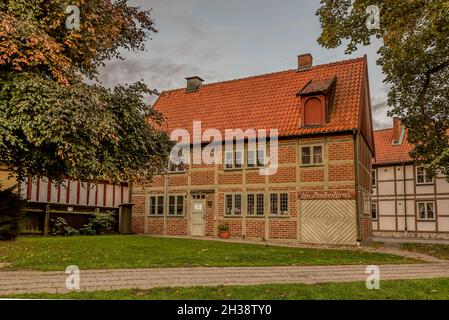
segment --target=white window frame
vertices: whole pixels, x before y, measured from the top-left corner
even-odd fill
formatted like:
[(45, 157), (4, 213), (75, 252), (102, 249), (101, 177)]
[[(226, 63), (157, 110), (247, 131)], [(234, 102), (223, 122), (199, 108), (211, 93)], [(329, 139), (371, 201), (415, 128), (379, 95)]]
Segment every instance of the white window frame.
[(372, 175), (371, 180), (372, 186), (373, 188), (377, 188), (377, 170), (375, 169), (372, 170)]
[[(289, 209), (290, 201), (290, 197), (288, 192), (271, 192), (269, 196), (269, 212), (270, 216), (279, 217), (279, 216), (286, 217), (284, 216), (289, 216), (290, 211)], [(287, 195), (287, 211), (285, 212), (281, 211), (281, 195)], [(277, 204), (276, 213), (272, 213), (272, 195), (276, 195), (277, 199)]]
[[(155, 217), (162, 217), (164, 216), (165, 208), (165, 197), (162, 195), (152, 195), (148, 197), (148, 216)], [(152, 197), (155, 201), (155, 207), (154, 205), (155, 210), (153, 214), (151, 211), (152, 211), (152, 207), (151, 203)], [(162, 198), (162, 214), (159, 214), (160, 200), (161, 196)]]
[[(180, 194), (169, 194), (168, 197), (169, 198), (168, 203), (168, 207), (167, 216), (170, 217), (180, 217), (185, 215), (185, 196)], [(170, 206), (171, 208), (170, 199), (172, 197), (176, 198), (175, 199), (174, 210), (174, 214), (170, 214)], [(182, 213), (178, 213), (178, 207), (180, 206), (182, 206)], [(179, 198), (181, 198), (181, 205), (178, 202)]]
[[(243, 206), (243, 197), (241, 193), (226, 193), (224, 197), (224, 216), (227, 217), (232, 217), (232, 216), (236, 217), (240, 217), (242, 216)], [(236, 210), (236, 197), (239, 196), (240, 196), (240, 213), (237, 213)], [(230, 215), (227, 211), (228, 207), (228, 196), (231, 196), (232, 198), (231, 205), (232, 205), (231, 209), (231, 213)]]
[(181, 173), (185, 173), (186, 171), (186, 160), (182, 153), (182, 149), (180, 149), (178, 154), (180, 159), (181, 159), (181, 163), (177, 164), (173, 164), (171, 160), (170, 158), (169, 161), (168, 172), (171, 174)]
[[(324, 165), (324, 144), (313, 144), (311, 145), (304, 145), (300, 146), (300, 156), (299, 154), (300, 160), (300, 165), (303, 166), (320, 166)], [(310, 163), (304, 163), (303, 160), (303, 149), (305, 148), (309, 148), (310, 150)], [(315, 147), (320, 147), (321, 149), (321, 162), (315, 162), (314, 156), (314, 152), (313, 152)]]
[[(373, 221), (377, 221), (379, 219), (379, 215), (378, 208), (379, 210), (378, 204), (377, 202), (372, 202), (371, 205), (371, 218)], [(373, 214), (373, 207), (375, 210), (376, 216), (377, 217), (373, 218), (372, 212)]]
[[(247, 149), (246, 152), (246, 168), (249, 169), (254, 169), (261, 168), (265, 167), (265, 160), (267, 157), (266, 151), (265, 149), (261, 149), (255, 148), (257, 149)], [(256, 162), (252, 164), (251, 165), (249, 161), (250, 157), (249, 154), (251, 153), (254, 154), (254, 158), (252, 159)]]
[[(418, 166), (415, 168), (416, 176), (416, 185), (432, 185), (435, 183), (435, 179), (432, 177), (431, 181), (427, 181), (428, 176), (426, 167), (424, 166)], [(423, 175), (424, 182), (419, 182), (419, 175), (418, 171), (421, 169), (423, 169)]]
[[(224, 170), (242, 170), (245, 165), (245, 154), (244, 150), (236, 149), (234, 148), (232, 152), (230, 151), (225, 151), (224, 154)], [(228, 168), (228, 157), (231, 153), (232, 155), (232, 161), (230, 166)], [(240, 164), (237, 164), (237, 154), (239, 154), (241, 158)]]
[[(254, 192), (252, 193), (247, 193), (246, 196), (246, 216), (251, 217), (261, 217), (265, 216), (265, 194), (261, 192)], [(248, 207), (248, 196), (252, 194), (254, 200), (253, 207), (253, 212), (251, 215), (249, 212)], [(260, 207), (258, 201), (259, 196), (262, 196), (262, 206)], [(262, 208), (262, 212), (260, 215), (258, 209)]]
[[(435, 206), (435, 202), (433, 201), (417, 201), (416, 204), (416, 208), (417, 220), (420, 221), (436, 221), (436, 215)], [(421, 218), (420, 215), (420, 206), (421, 204), (424, 205), (425, 213), (425, 218)], [(432, 205), (432, 209), (433, 217), (431, 218), (428, 217), (428, 214), (430, 210), (428, 210), (428, 205), (430, 204)]]

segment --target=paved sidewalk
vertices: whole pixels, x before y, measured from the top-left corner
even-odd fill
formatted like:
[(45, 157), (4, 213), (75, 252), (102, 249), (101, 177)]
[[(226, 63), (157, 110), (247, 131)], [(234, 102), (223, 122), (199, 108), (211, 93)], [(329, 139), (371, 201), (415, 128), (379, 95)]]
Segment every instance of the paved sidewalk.
[(378, 237), (374, 237), (373, 240), (375, 242), (387, 243), (398, 244), (406, 243), (427, 244), (436, 244), (449, 245), (449, 238), (448, 240), (444, 239), (430, 239), (410, 238), (392, 238)]
[[(367, 277), (366, 266), (357, 265), (353, 266), (348, 265), (344, 266), (309, 266), (287, 267), (233, 267), (219, 268), (215, 267), (207, 268), (174, 268), (140, 269), (90, 270), (81, 270), (80, 275), (81, 291), (132, 289), (148, 289), (158, 287), (196, 286), (237, 285), (252, 285), (276, 283), (302, 283), (309, 284), (331, 282), (365, 281)], [(0, 295), (47, 292), (48, 293), (64, 293), (69, 291), (64, 287), (67, 275), (63, 272), (15, 271), (0, 271)], [(380, 265), (381, 280), (433, 278), (438, 277), (449, 277), (449, 263), (428, 263), (424, 264), (398, 265)]]

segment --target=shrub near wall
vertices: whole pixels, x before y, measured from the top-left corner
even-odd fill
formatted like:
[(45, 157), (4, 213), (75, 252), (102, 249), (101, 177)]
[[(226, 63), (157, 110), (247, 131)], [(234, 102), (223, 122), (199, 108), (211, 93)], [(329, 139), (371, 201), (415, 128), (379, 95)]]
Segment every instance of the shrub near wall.
[(21, 224), (23, 217), (23, 210), (25, 205), (25, 201), (21, 199), (19, 195), (16, 193), (14, 188), (10, 188), (5, 190), (0, 190), (0, 241), (13, 240), (17, 237), (19, 233), (21, 228)]

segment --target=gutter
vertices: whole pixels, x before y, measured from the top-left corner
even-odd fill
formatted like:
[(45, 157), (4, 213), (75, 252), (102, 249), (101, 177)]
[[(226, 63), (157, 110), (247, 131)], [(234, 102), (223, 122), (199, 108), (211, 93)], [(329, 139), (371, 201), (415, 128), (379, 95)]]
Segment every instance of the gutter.
[(355, 170), (355, 180), (356, 202), (356, 227), (357, 241), (357, 245), (359, 245), (361, 241), (360, 226), (360, 205), (359, 184), (359, 165), (358, 144), (358, 132), (355, 128), (353, 131), (354, 148)]
[(403, 190), (404, 210), (405, 220), (405, 224), (404, 228), (406, 237), (408, 236), (408, 228), (407, 209), (407, 202), (406, 183), (406, 168), (404, 163), (403, 165)]

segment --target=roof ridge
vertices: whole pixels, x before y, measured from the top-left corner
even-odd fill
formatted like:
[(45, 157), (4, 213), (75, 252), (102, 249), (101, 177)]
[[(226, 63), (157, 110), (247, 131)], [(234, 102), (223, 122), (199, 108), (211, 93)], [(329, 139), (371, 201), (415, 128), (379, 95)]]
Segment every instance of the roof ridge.
[[(202, 87), (209, 87), (211, 86), (240, 81), (245, 80), (255, 79), (257, 78), (275, 75), (292, 72), (308, 72), (312, 70), (339, 64), (354, 62), (358, 60), (362, 60), (366, 57), (364, 56), (361, 57), (348, 59), (332, 62), (321, 64), (314, 66), (310, 69), (304, 70), (299, 71), (298, 69), (292, 69), (277, 71), (270, 72), (262, 74), (259, 74), (232, 79), (225, 80), (204, 84), (203, 83)], [(165, 94), (181, 90), (185, 90), (185, 86), (180, 88), (178, 88), (162, 91), (160, 95)]]

